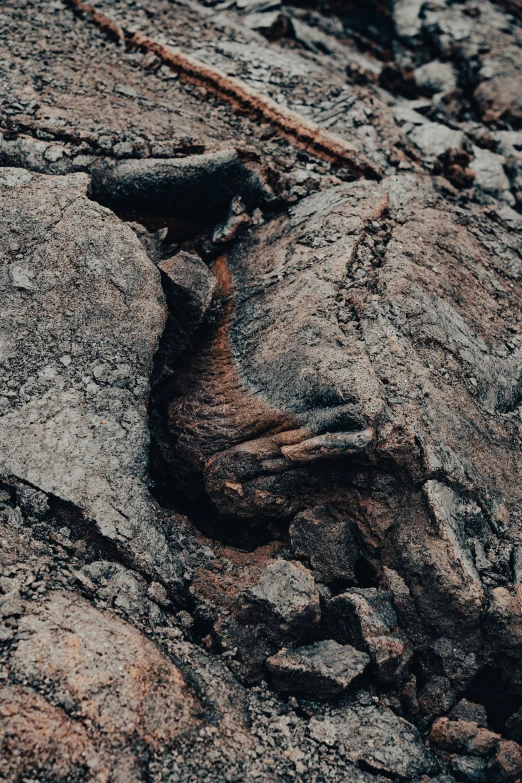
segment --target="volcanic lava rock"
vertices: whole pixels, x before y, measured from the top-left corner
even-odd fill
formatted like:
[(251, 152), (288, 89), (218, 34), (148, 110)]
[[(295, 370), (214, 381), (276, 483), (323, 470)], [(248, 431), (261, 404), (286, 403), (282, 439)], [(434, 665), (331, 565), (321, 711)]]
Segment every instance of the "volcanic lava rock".
[(325, 623), (328, 630), (336, 640), (353, 645), (368, 652), (376, 668), (377, 676), (384, 681), (399, 677), (410, 657), (403, 634), (398, 628), (398, 620), (392, 604), (390, 593), (372, 588), (355, 588), (337, 595), (327, 602), (325, 610), (326, 616)]
[(114, 163), (100, 163), (99, 167), (93, 170), (92, 193), (95, 199), (119, 212), (178, 217), (215, 217), (225, 212), (233, 198), (239, 196), (251, 208), (259, 203), (262, 195), (262, 184), (257, 174), (242, 164), (235, 150), (224, 150), (204, 155), (194, 155), (186, 158), (127, 160)]
[(296, 557), (308, 559), (316, 579), (327, 584), (339, 580), (355, 581), (357, 566), (361, 557), (359, 535), (356, 527), (351, 520), (334, 508), (324, 506), (305, 510), (294, 517), (289, 530), (292, 548)]
[[(185, 782), (197, 779), (370, 783), (377, 780), (503, 781), (520, 779), (522, 596), (520, 441), (522, 366), (520, 298), (522, 205), (520, 9), (514, 0), (423, 3), (407, 0), (327, 12), (244, 0), (213, 8), (153, 0), (95, 0), (96, 10), (79, 2), (4, 0), (0, 17), (0, 232), (2, 243), (0, 358), (0, 773), (11, 783), (26, 779)], [(347, 644), (369, 661), (360, 679), (346, 672)]]
[(350, 707), (330, 707), (326, 709), (323, 720), (314, 721), (314, 731), (318, 732), (322, 723), (327, 724), (330, 734), (344, 746), (344, 753), (346, 758), (372, 773), (403, 780), (411, 779), (435, 770), (432, 754), (426, 749), (418, 732), (388, 709), (370, 704), (356, 704)]
[[(68, 712), (76, 706), (85, 718), (94, 723), (109, 746), (117, 744), (121, 748), (121, 767), (128, 767), (131, 777), (139, 778), (136, 759), (131, 749), (132, 743), (140, 740), (153, 747), (173, 740), (188, 729), (197, 727), (197, 704), (191, 695), (179, 671), (140, 634), (121, 620), (108, 618), (81, 599), (65, 593), (53, 593), (48, 601), (24, 615), (19, 627), (20, 640), (11, 660), (15, 679), (29, 683), (37, 689), (45, 684), (55, 695), (55, 703)], [(113, 682), (118, 682), (117, 688), (106, 687)]]
[(331, 639), (291, 650), (283, 650), (267, 659), (267, 668), (271, 675), (273, 684), (276, 690), (326, 700), (335, 696), (345, 690), (355, 678), (363, 672), (369, 662), (369, 656), (349, 645), (341, 645)]
[[(228, 299), (215, 330), (204, 337), (174, 383), (168, 423), (172, 446), (171, 469), (188, 495), (205, 492), (218, 520), (234, 520), (237, 530), (253, 531), (268, 518), (282, 522), (325, 503), (354, 522), (377, 583), (383, 578), (382, 566), (397, 572), (406, 584), (427, 640), (448, 639), (463, 660), (475, 653), (477, 636), (484, 633), (488, 591), (497, 584), (512, 584), (510, 564), (519, 516), (517, 466), (511, 433), (516, 430), (522, 358), (502, 313), (522, 313), (516, 282), (522, 273), (518, 251), (519, 233), (479, 206), (464, 208), (457, 215), (425, 180), (410, 175), (393, 177), (379, 185), (363, 182), (341, 186), (303, 201), (287, 215), (240, 243), (213, 267), (219, 282), (218, 294)], [(488, 649), (506, 660), (513, 683), (518, 683), (516, 597), (512, 594), (498, 609), (490, 608), (487, 622), (505, 629), (489, 636)], [(462, 688), (462, 676), (451, 673), (452, 687)], [(468, 671), (468, 682), (482, 662)]]
[(165, 320), (165, 305), (157, 269), (146, 255), (135, 233), (109, 211), (86, 197), (90, 179), (84, 174), (50, 177), (20, 169), (0, 168), (0, 209), (4, 270), (1, 280), (3, 305), (0, 321), (3, 366), (9, 366), (9, 383), (1, 398), (0, 472), (72, 506), (72, 512), (90, 521), (96, 531), (151, 573), (161, 571), (161, 580), (177, 588), (180, 583), (180, 566), (169, 552), (147, 489), (147, 455), (149, 439), (146, 405), (152, 361)]
[(156, 384), (161, 374), (165, 375), (172, 371), (173, 365), (182, 353), (189, 347), (194, 336), (203, 324), (211, 306), (216, 284), (215, 278), (199, 256), (181, 250), (176, 256), (159, 261), (158, 266), (162, 275), (162, 281), (167, 300), (169, 315), (156, 361), (161, 366), (161, 370), (157, 369)]
[(267, 657), (277, 652), (282, 646), (301, 642), (317, 630), (321, 614), (319, 592), (311, 574), (299, 563), (270, 558), (270, 551), (265, 548), (243, 556), (225, 549), (221, 555), (224, 566), (222, 574), (203, 568), (198, 570), (190, 589), (198, 619), (209, 627), (219, 646), (231, 655), (231, 667), (245, 682), (255, 682), (261, 678)]
[(56, 780), (72, 779), (83, 774), (86, 780), (108, 781), (111, 771), (103, 752), (98, 751), (82, 725), (74, 723), (64, 710), (52, 705), (44, 698), (28, 687), (4, 684), (0, 692), (0, 772), (5, 780), (19, 780), (24, 775), (44, 770)]

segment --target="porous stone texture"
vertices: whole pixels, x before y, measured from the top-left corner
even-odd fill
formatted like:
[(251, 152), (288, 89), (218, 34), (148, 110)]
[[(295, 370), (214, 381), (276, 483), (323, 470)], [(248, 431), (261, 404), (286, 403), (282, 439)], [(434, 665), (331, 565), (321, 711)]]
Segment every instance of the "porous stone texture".
[(332, 640), (327, 640), (293, 650), (283, 650), (267, 659), (267, 668), (271, 675), (274, 686), (278, 691), (294, 693), (320, 699), (328, 699), (344, 691), (355, 678), (363, 672), (369, 661), (369, 656), (349, 645), (341, 645)]
[(308, 2), (297, 7), (276, 0), (176, 3), (165, 0), (66, 0), (4, 0), (0, 15), (0, 578), (0, 777), (10, 783), (244, 782), (363, 783), (514, 783), (522, 776), (522, 580), (520, 459), (522, 214), (521, 13), (519, 0)]
[(391, 593), (370, 588), (355, 588), (338, 595), (327, 602), (325, 609), (325, 624), (333, 638), (344, 643), (349, 643), (368, 652), (375, 666), (378, 677), (384, 681), (399, 678), (410, 657), (404, 637), (398, 627), (398, 619), (393, 607)]
[(36, 489), (73, 505), (103, 536), (150, 572), (159, 567), (163, 578), (174, 587), (179, 583), (179, 566), (172, 557), (157, 523), (148, 491), (146, 462), (149, 439), (146, 415), (149, 373), (165, 320), (165, 305), (158, 272), (146, 255), (136, 235), (105, 208), (86, 198), (89, 180), (85, 174), (50, 177), (18, 169), (0, 169), (1, 222), (4, 272), (2, 281), (3, 303), (0, 326), (3, 365), (9, 371), (1, 399), (0, 472), (5, 476), (13, 476)]

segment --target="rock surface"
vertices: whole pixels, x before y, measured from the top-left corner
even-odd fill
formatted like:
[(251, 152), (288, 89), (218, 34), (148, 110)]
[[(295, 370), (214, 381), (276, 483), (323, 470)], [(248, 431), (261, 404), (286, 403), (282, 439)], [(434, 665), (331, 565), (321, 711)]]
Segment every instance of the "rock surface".
[(515, 781), (522, 775), (521, 580), (520, 494), (522, 201), (521, 69), (522, 13), (514, 0), (423, 3), (417, 0), (288, 4), (275, 0), (181, 3), (164, 0), (95, 0), (95, 9), (79, 0), (5, 0), (0, 15), (0, 228), (2, 250), (0, 342), (0, 775), (10, 783), (25, 781), (187, 783), (198, 780), (324, 783)]
[(327, 699), (337, 695), (347, 688), (354, 679), (363, 672), (370, 658), (364, 653), (348, 645), (341, 645), (332, 640), (327, 640), (293, 650), (283, 650), (267, 659), (267, 668), (271, 675), (274, 686), (280, 692), (296, 693), (314, 698)]

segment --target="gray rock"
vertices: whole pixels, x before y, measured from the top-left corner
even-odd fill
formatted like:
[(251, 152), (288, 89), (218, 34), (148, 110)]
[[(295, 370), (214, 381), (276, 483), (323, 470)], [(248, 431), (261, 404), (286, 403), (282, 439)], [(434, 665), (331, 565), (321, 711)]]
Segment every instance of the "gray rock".
[(323, 700), (329, 699), (337, 695), (347, 688), (353, 680), (363, 672), (369, 662), (369, 656), (349, 645), (341, 645), (331, 639), (293, 650), (283, 650), (267, 659), (267, 668), (271, 675), (274, 687), (281, 692), (292, 693)]
[(451, 763), (451, 768), (457, 780), (466, 783), (487, 783), (488, 779), (488, 773), (485, 760), (475, 756), (461, 756), (453, 759)]
[(451, 63), (436, 60), (425, 64), (414, 70), (413, 75), (418, 86), (430, 94), (448, 92), (456, 88), (457, 84), (457, 80), (455, 71)]
[(341, 709), (330, 708), (325, 713), (325, 717), (334, 727), (339, 742), (343, 743), (346, 758), (374, 774), (382, 774), (388, 777), (395, 777), (400, 780), (414, 778), (434, 769), (433, 760), (430, 753), (424, 745), (417, 729), (406, 721), (398, 717), (388, 709), (380, 706), (355, 706)]
[(81, 570), (84, 575), (93, 582), (96, 587), (97, 596), (111, 605), (121, 610), (128, 616), (132, 617), (147, 618), (153, 623), (160, 623), (164, 619), (164, 615), (157, 605), (147, 597), (147, 583), (140, 575), (133, 572), (118, 563), (106, 561), (96, 561), (84, 566)]
[(262, 199), (263, 189), (259, 176), (241, 162), (235, 150), (225, 150), (202, 155), (193, 155), (186, 158), (125, 160), (114, 163), (101, 163), (93, 170), (92, 192), (97, 201), (121, 212), (170, 217), (189, 218), (203, 221), (223, 214), (233, 198), (239, 195), (250, 209)]
[(330, 599), (327, 603), (325, 610), (327, 632), (340, 642), (351, 644), (369, 653), (379, 678), (385, 681), (392, 679), (400, 675), (409, 659), (409, 652), (403, 635), (398, 628), (398, 620), (391, 601), (391, 594), (387, 591), (378, 590), (374, 588), (354, 588)]
[(30, 484), (34, 489), (74, 505), (90, 524), (144, 570), (161, 575), (159, 579), (177, 590), (180, 584), (180, 564), (170, 555), (149, 494), (147, 468), (149, 440), (146, 409), (151, 362), (164, 324), (164, 304), (158, 271), (147, 257), (136, 235), (109, 211), (85, 197), (90, 180), (84, 173), (52, 178), (17, 169), (1, 169), (0, 174), (1, 233), (5, 271), (15, 262), (33, 282), (30, 288), (19, 288), (5, 272), (0, 280), (4, 306), (0, 315), (1, 362), (8, 364), (10, 381), (17, 390), (2, 410), (0, 433), (0, 472)]
[(299, 564), (290, 562), (279, 558), (265, 568), (261, 577), (255, 584), (247, 588), (244, 594), (247, 602), (251, 604), (253, 609), (267, 615), (272, 622), (276, 623), (284, 630), (285, 634), (300, 636), (305, 632), (309, 632), (317, 623), (320, 617), (320, 606), (319, 593), (314, 580), (309, 571)]
[(410, 140), (427, 156), (437, 157), (443, 154), (448, 150), (462, 148), (465, 137), (461, 131), (454, 130), (442, 124), (433, 122), (429, 122), (415, 127), (409, 134)]
[(348, 580), (355, 581), (355, 565), (361, 554), (356, 527), (346, 514), (326, 506), (306, 510), (296, 516), (291, 523), (289, 532), (292, 549), (296, 557), (309, 559), (315, 578), (321, 582), (330, 583), (335, 580)]
[(450, 713), (449, 716), (451, 720), (474, 722), (481, 727), (487, 728), (488, 724), (487, 715), (485, 708), (482, 704), (471, 702), (466, 699), (461, 699), (453, 708)]
[(474, 160), (470, 163), (470, 169), (475, 173), (476, 179), (476, 185), (485, 192), (510, 204), (514, 204), (514, 198), (510, 191), (510, 182), (504, 168), (506, 161), (504, 156), (494, 153), (489, 150), (477, 147), (473, 147)]
[(170, 360), (177, 358), (181, 352), (187, 348), (192, 338), (201, 326), (210, 307), (216, 287), (216, 279), (198, 255), (182, 251), (175, 256), (159, 262), (158, 267), (161, 273), (169, 311), (169, 321), (167, 325), (167, 333), (163, 341), (163, 350), (167, 353)]
[(405, 40), (408, 41), (418, 36), (422, 30), (422, 21), (420, 17), (420, 12), (423, 5), (423, 0), (393, 0), (393, 16), (398, 35)]
[(429, 678), (419, 693), (418, 698), (419, 704), (424, 713), (432, 715), (441, 715), (447, 713), (455, 703), (455, 693), (448, 678), (435, 675)]

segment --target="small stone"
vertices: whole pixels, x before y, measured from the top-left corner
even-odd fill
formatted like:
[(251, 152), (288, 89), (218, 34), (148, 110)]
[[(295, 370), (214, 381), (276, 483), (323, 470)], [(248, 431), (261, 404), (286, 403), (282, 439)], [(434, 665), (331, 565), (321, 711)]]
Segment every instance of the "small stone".
[(327, 640), (290, 650), (284, 649), (267, 660), (267, 669), (271, 673), (273, 684), (276, 690), (325, 700), (332, 698), (347, 688), (353, 680), (363, 672), (370, 660), (369, 656), (349, 645), (342, 645), (332, 640)]
[(112, 148), (113, 144), (112, 139), (108, 136), (100, 136), (98, 139), (98, 147), (106, 151), (110, 151)]
[(169, 311), (169, 321), (167, 327), (170, 338), (165, 349), (165, 360), (167, 364), (175, 359), (189, 344), (193, 336), (202, 323), (211, 305), (217, 282), (211, 272), (199, 256), (181, 250), (177, 255), (160, 262), (158, 266), (162, 274), (162, 282), (166, 294)]
[(54, 144), (48, 146), (44, 154), (44, 158), (50, 162), (56, 162), (64, 157), (64, 150), (61, 146)]
[(430, 741), (440, 749), (455, 753), (462, 753), (474, 755), (486, 755), (495, 747), (500, 739), (499, 735), (479, 726), (474, 722), (452, 721), (442, 716), (434, 722), (430, 732)]
[(448, 678), (439, 676), (433, 676), (427, 682), (420, 692), (418, 698), (419, 704), (421, 708), (426, 714), (439, 715), (447, 713), (451, 708), (455, 702), (455, 693)]
[(225, 244), (233, 241), (243, 229), (251, 223), (251, 220), (249, 215), (245, 213), (238, 214), (230, 213), (225, 220), (217, 225), (212, 236), (212, 242), (215, 244)]
[(48, 497), (45, 493), (24, 484), (20, 484), (16, 490), (17, 502), (24, 513), (38, 518), (42, 518), (49, 512), (50, 508), (48, 502)]
[(463, 146), (465, 138), (462, 131), (457, 131), (439, 123), (430, 122), (417, 126), (409, 133), (409, 137), (424, 154), (428, 156), (438, 157), (450, 149), (457, 149)]
[(355, 564), (360, 554), (358, 543), (351, 520), (346, 515), (324, 507), (310, 508), (298, 514), (291, 523), (289, 531), (291, 544), (294, 555), (299, 558), (307, 558), (310, 562), (317, 579), (322, 582), (329, 583), (335, 580), (355, 580)]
[(510, 204), (514, 204), (514, 198), (510, 191), (510, 183), (504, 169), (506, 158), (489, 150), (473, 146), (474, 159), (470, 164), (469, 168), (475, 175), (475, 182), (484, 192), (508, 202)]
[(522, 747), (513, 741), (505, 740), (500, 740), (495, 758), (495, 765), (500, 772), (503, 779), (509, 781), (518, 781), (522, 775)]
[(132, 143), (128, 142), (120, 142), (115, 144), (112, 150), (113, 153), (116, 157), (121, 158), (132, 157), (134, 150)]
[(461, 699), (451, 711), (448, 717), (452, 720), (474, 722), (481, 727), (487, 728), (488, 724), (486, 711), (483, 705), (471, 702), (466, 699)]
[(457, 779), (465, 783), (487, 783), (487, 777), (486, 762), (482, 758), (475, 756), (457, 756), (452, 760), (451, 769)]
[(162, 606), (167, 606), (170, 602), (168, 598), (167, 592), (165, 588), (162, 584), (153, 581), (149, 586), (147, 593), (149, 598)]
[(35, 276), (34, 272), (17, 264), (10, 264), (9, 269), (11, 283), (14, 288), (30, 291), (36, 290)]
[(430, 95), (435, 93), (448, 92), (455, 89), (457, 85), (456, 75), (453, 67), (450, 63), (446, 63), (436, 60), (425, 64), (416, 69), (413, 74), (416, 82), (418, 86)]
[(340, 745), (344, 747), (344, 753), (348, 761), (364, 769), (371, 770), (373, 775), (381, 774), (389, 778), (403, 780), (418, 780), (422, 775), (433, 770), (433, 760), (417, 729), (405, 720), (394, 714), (390, 709), (376, 705), (360, 706), (356, 704), (348, 707), (327, 707), (326, 717), (331, 720), (335, 727)]
[(302, 636), (303, 632), (310, 632), (320, 619), (320, 603), (318, 589), (310, 572), (300, 564), (278, 559), (266, 567), (259, 581), (245, 591), (245, 596), (253, 607), (264, 613), (279, 625), (283, 625), (289, 634), (298, 637)]
[(377, 670), (379, 678), (385, 681), (392, 679), (400, 674), (409, 659), (409, 652), (398, 626), (397, 616), (392, 605), (392, 597), (390, 592), (373, 588), (354, 588), (330, 599), (326, 606), (326, 624), (329, 634), (339, 642), (351, 644), (368, 652)]

